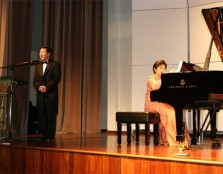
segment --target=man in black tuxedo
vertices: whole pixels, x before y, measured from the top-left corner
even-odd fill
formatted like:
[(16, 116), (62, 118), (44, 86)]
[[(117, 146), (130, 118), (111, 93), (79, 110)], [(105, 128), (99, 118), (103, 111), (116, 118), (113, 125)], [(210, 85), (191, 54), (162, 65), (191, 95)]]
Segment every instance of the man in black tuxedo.
[(40, 126), (42, 135), (41, 140), (44, 141), (50, 141), (54, 139), (56, 130), (56, 120), (58, 112), (58, 83), (60, 82), (61, 76), (61, 68), (60, 63), (52, 59), (52, 49), (48, 47), (41, 47), (40, 50), (39, 55), (40, 59), (40, 63), (35, 66), (35, 69), (33, 81), (33, 85), (37, 92), (37, 100), (38, 114), (40, 122)]

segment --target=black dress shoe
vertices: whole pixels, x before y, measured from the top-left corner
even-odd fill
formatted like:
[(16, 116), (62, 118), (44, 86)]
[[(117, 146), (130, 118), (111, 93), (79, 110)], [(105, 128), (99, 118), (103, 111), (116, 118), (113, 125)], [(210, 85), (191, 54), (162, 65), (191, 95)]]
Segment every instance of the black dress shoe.
[(47, 138), (42, 137), (38, 139), (40, 140), (38, 141), (43, 141)]
[(54, 137), (43, 137), (42, 136), (41, 141), (46, 142), (50, 142), (54, 141)]
[(46, 137), (42, 137), (41, 136), (40, 141), (45, 142), (50, 142), (52, 140), (50, 138)]
[(47, 142), (51, 142), (51, 139), (49, 138), (47, 138), (43, 141)]

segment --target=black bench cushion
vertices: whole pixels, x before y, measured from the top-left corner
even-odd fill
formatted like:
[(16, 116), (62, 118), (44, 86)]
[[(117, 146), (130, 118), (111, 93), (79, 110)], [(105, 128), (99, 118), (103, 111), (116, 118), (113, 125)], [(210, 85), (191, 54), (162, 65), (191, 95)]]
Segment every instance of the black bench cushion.
[(117, 122), (128, 123), (143, 123), (150, 122), (148, 123), (155, 122), (153, 123), (159, 122), (159, 114), (157, 113), (138, 112), (116, 112), (116, 120)]

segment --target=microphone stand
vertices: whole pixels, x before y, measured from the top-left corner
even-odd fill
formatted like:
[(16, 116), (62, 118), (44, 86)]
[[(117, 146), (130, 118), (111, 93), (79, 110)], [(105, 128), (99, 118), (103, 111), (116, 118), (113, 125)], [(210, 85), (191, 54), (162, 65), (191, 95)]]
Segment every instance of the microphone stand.
[(5, 137), (1, 137), (1, 141), (3, 139), (7, 139), (8, 141), (2, 143), (5, 144), (10, 144), (10, 140), (13, 139), (19, 141), (23, 141), (17, 138), (12, 137), (11, 128), (12, 112), (13, 95), (16, 87), (18, 83), (25, 83), (25, 82), (17, 80), (16, 82), (14, 79), (14, 71), (15, 67), (23, 66), (28, 65), (33, 65), (38, 64), (38, 61), (27, 61), (25, 62), (20, 63), (13, 65), (6, 66), (0, 67), (0, 68), (5, 69), (10, 69), (11, 75), (10, 80), (10, 84), (8, 88), (9, 100), (8, 106), (9, 104), (8, 113), (7, 120), (7, 124), (6, 128), (7, 128), (6, 132), (6, 136)]

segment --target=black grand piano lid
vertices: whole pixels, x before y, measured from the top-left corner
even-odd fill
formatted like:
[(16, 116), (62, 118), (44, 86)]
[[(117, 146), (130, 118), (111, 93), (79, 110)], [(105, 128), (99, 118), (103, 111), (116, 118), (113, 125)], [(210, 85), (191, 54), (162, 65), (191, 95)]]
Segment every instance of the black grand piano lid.
[(203, 67), (201, 67), (195, 64), (191, 63), (183, 62), (180, 72), (187, 72), (204, 71), (208, 71), (211, 57), (211, 51), (213, 43), (215, 43), (217, 49), (220, 57), (223, 62), (223, 7), (215, 7), (217, 8), (202, 9), (202, 13), (209, 29), (211, 36), (212, 36), (211, 39), (205, 62)]
[(218, 51), (220, 57), (223, 62), (223, 7), (214, 7), (216, 8), (202, 9), (202, 13), (206, 22), (207, 25), (212, 36), (215, 30), (214, 38), (214, 42)]

